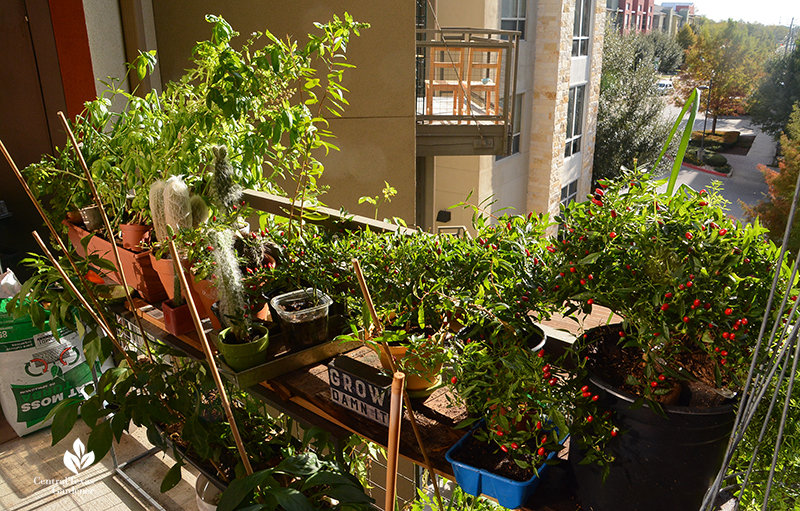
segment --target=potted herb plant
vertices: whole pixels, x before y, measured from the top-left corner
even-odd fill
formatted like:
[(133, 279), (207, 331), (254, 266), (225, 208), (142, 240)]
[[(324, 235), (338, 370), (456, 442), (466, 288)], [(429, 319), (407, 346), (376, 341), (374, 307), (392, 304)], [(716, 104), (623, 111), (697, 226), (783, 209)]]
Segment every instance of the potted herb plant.
[[(765, 314), (772, 274), (777, 271), (787, 280), (789, 268), (777, 266), (777, 250), (758, 223), (743, 225), (727, 215), (718, 188), (696, 191), (684, 186), (674, 194), (661, 193), (649, 174), (633, 170), (615, 182), (602, 181), (588, 201), (568, 205), (559, 219), (561, 237), (548, 248), (556, 258), (552, 296), (588, 313), (595, 304), (604, 306), (623, 319), (622, 324), (587, 333), (575, 346), (579, 365), (588, 369), (587, 387), (592, 395), (599, 395), (599, 403), (589, 403), (611, 414), (612, 427), (573, 436), (575, 448), (569, 452), (578, 478), (580, 499), (594, 509), (673, 509), (698, 507), (721, 462), (733, 422), (735, 397), (746, 375), (753, 345)], [(573, 420), (586, 423), (589, 411), (577, 412)]]

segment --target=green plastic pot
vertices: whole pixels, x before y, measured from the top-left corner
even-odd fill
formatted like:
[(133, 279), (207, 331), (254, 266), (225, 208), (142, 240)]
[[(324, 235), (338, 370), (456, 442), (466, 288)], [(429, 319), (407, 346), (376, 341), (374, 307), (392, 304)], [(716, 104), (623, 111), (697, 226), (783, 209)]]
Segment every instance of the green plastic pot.
[(268, 331), (265, 327), (258, 325), (254, 325), (251, 330), (256, 331), (262, 335), (255, 340), (244, 344), (238, 344), (224, 342), (230, 334), (230, 328), (226, 328), (219, 333), (216, 343), (218, 349), (222, 355), (226, 364), (234, 371), (239, 372), (249, 369), (267, 362), (267, 349), (269, 345), (269, 340)]

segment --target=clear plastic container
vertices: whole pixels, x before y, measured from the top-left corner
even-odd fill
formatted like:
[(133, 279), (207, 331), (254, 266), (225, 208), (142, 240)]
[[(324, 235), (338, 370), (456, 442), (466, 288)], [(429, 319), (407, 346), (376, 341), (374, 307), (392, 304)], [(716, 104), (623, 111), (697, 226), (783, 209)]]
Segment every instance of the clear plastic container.
[(270, 302), (273, 309), (277, 312), (279, 321), (284, 334), (290, 339), (295, 346), (308, 347), (323, 343), (328, 340), (328, 310), (333, 301), (328, 295), (317, 289), (309, 288), (290, 292), (274, 297)]

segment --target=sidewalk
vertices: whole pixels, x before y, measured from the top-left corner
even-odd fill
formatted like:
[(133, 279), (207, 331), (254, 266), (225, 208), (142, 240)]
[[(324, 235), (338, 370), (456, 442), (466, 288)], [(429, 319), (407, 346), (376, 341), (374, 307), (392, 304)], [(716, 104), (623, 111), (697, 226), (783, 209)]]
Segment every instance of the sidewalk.
[[(767, 194), (768, 188), (761, 173), (756, 167), (760, 164), (771, 165), (774, 159), (776, 148), (775, 143), (771, 136), (760, 131), (758, 127), (751, 124), (749, 117), (718, 117), (716, 130), (733, 130), (740, 131), (742, 135), (757, 135), (747, 155), (724, 154), (732, 168), (731, 177), (722, 177), (716, 176), (684, 166), (681, 171), (678, 178), (678, 184), (686, 184), (697, 190), (709, 187), (712, 181), (721, 181), (723, 187), (722, 194), (730, 203), (730, 215), (745, 222), (744, 212), (739, 204), (740, 200), (749, 205), (754, 205)], [(703, 130), (703, 117), (699, 116), (695, 121), (694, 130)], [(713, 119), (709, 117), (706, 130), (711, 130)]]

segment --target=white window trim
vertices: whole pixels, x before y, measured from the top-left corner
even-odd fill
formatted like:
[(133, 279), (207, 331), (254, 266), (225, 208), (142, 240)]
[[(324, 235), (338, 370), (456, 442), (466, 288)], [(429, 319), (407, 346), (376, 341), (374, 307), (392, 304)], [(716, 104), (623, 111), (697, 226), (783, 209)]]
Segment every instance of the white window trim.
[[(571, 147), (576, 140), (581, 140), (579, 151), (574, 151), (570, 148), (570, 155), (565, 154), (565, 158), (571, 158), (576, 155), (581, 153), (583, 148), (582, 140), (585, 128), (584, 115), (586, 109), (585, 105), (586, 101), (586, 86), (589, 85), (585, 82), (570, 86), (569, 91), (575, 90), (577, 95), (577, 90), (581, 87), (583, 87), (583, 97), (581, 103), (581, 111), (579, 112), (575, 111), (575, 115), (571, 116), (571, 112), (569, 110), (569, 103), (568, 101), (567, 124), (567, 134), (570, 130), (569, 122), (571, 117), (573, 130), (575, 125), (575, 119), (580, 119), (580, 133), (576, 135), (573, 133), (572, 137), (566, 137), (565, 139), (564, 152), (566, 152), (567, 147)], [(576, 108), (574, 104), (572, 108)]]

